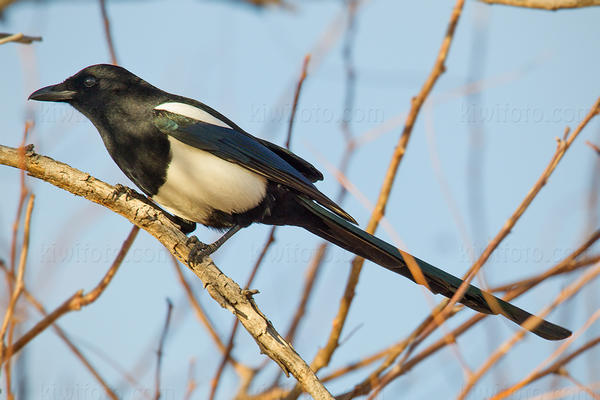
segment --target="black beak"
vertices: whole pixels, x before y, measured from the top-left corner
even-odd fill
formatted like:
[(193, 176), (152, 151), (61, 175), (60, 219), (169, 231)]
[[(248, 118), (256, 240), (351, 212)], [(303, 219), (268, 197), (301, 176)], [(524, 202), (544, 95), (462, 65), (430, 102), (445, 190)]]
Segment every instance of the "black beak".
[(63, 83), (55, 85), (49, 86), (40, 89), (34, 92), (29, 96), (29, 100), (45, 101), (60, 102), (66, 102), (74, 98), (77, 92), (70, 90), (66, 90)]

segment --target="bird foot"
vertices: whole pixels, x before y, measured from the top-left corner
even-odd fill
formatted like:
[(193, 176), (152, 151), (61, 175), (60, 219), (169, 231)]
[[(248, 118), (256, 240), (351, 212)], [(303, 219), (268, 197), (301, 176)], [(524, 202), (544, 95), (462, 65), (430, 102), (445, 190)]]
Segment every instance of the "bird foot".
[(113, 192), (111, 197), (114, 200), (118, 199), (121, 195), (125, 194), (126, 195), (125, 200), (128, 201), (132, 198), (137, 196), (134, 195), (136, 192), (132, 189), (124, 185), (120, 184), (116, 184)]
[(192, 264), (199, 264), (203, 262), (205, 258), (209, 256), (218, 249), (218, 246), (211, 244), (207, 244), (200, 242), (196, 236), (192, 236), (188, 238), (186, 243), (188, 246), (192, 246), (188, 258), (188, 262)]

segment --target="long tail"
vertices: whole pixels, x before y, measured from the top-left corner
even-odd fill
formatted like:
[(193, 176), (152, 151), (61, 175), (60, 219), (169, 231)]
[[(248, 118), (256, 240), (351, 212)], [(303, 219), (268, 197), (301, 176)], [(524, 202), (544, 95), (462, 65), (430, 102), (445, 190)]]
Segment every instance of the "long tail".
[[(397, 248), (371, 235), (311, 201), (297, 196), (298, 202), (308, 213), (306, 218), (298, 222), (298, 225), (323, 238), (351, 252), (376, 263), (415, 282), (419, 283), (411, 273), (404, 258)], [(500, 314), (520, 325), (533, 315), (474, 286), (470, 285), (460, 302), (470, 308), (482, 313), (491, 314)], [(413, 257), (424, 277), (430, 290), (450, 298), (457, 290), (463, 281), (458, 278), (439, 269), (420, 259)], [(569, 330), (534, 316), (540, 320), (539, 324), (530, 331), (547, 340), (561, 340), (571, 335)]]

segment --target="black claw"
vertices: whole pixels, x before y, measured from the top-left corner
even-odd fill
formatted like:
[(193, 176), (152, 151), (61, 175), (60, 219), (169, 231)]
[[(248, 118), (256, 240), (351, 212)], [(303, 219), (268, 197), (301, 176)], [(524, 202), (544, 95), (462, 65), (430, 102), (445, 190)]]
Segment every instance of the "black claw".
[(194, 236), (189, 237), (187, 241), (188, 246), (192, 246), (192, 249), (188, 258), (188, 262), (192, 263), (197, 264), (201, 263), (205, 258), (215, 252), (224, 243), (232, 236), (241, 229), (242, 226), (236, 225), (231, 227), (227, 232), (214, 242), (210, 244), (206, 244), (202, 243)]
[(197, 237), (195, 236), (190, 236), (186, 241), (186, 245), (189, 246), (195, 247), (197, 244), (201, 243)]
[(186, 244), (192, 246), (188, 258), (188, 262), (194, 264), (199, 264), (203, 262), (205, 258), (209, 256), (217, 250), (218, 246), (214, 246), (213, 244), (206, 244), (199, 241), (196, 236), (192, 236), (187, 240)]
[(118, 199), (121, 195), (125, 194), (126, 196), (126, 201), (128, 201), (133, 197), (134, 197), (135, 192), (130, 188), (121, 184), (115, 184), (115, 189), (112, 194), (112, 199), (114, 200)]

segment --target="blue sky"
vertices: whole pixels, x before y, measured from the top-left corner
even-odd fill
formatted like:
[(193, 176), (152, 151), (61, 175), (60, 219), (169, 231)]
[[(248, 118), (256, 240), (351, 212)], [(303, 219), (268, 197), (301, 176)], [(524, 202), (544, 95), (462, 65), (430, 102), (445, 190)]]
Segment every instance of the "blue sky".
[[(416, 125), (387, 208), (387, 219), (408, 251), (459, 276), (470, 266), (470, 250), (475, 244), (475, 254), (499, 230), (546, 166), (566, 125), (574, 128), (598, 96), (600, 9), (548, 12), (484, 5), (470, 0), (465, 6), (446, 65), (448, 70), (440, 79)], [(219, 1), (181, 1), (177, 2), (109, 2), (108, 6), (119, 63), (161, 89), (198, 99), (219, 110), (249, 132), (278, 143), (283, 143), (294, 86), (304, 58), (342, 20), (341, 35), (329, 34), (333, 43), (322, 59), (313, 59), (300, 101), (291, 149), (323, 170), (326, 179), (318, 187), (333, 197), (339, 188), (328, 164), (338, 165), (344, 145), (339, 123), (343, 113), (345, 79), (342, 55), (344, 4), (333, 1), (295, 2), (295, 10), (264, 10)], [(190, 358), (196, 358), (197, 399), (206, 398), (213, 372), (221, 359), (187, 304), (166, 253), (156, 241), (142, 231), (112, 285), (94, 305), (61, 319), (61, 324), (114, 386), (122, 389), (123, 398), (140, 398), (135, 390), (153, 388), (154, 352), (165, 316), (167, 296), (175, 303), (173, 328), (167, 343), (162, 373), (166, 399), (183, 397)], [(109, 182), (132, 185), (111, 160), (92, 124), (67, 105), (26, 103), (27, 96), (36, 88), (61, 81), (87, 65), (110, 62), (97, 2), (56, 1), (43, 4), (24, 2), (7, 10), (0, 31), (43, 35), (44, 41), (27, 47), (13, 44), (0, 46), (3, 120), (0, 144), (18, 146), (26, 116), (35, 115), (36, 126), (29, 138), (38, 151)], [(357, 83), (351, 130), (358, 136), (406, 112), (433, 64), (452, 8), (453, 2), (372, 0), (358, 10), (354, 54)], [(104, 273), (131, 228), (128, 222), (100, 207), (31, 178), (27, 182), (37, 196), (27, 282), (50, 309), (80, 288), (91, 288)], [(545, 270), (579, 244), (591, 225), (587, 202), (597, 156), (584, 141), (600, 142), (599, 126), (596, 120), (582, 133), (540, 195), (485, 267), (487, 282), (497, 285)], [(363, 273), (341, 346), (331, 365), (340, 366), (405, 337), (429, 311), (428, 296), (417, 286), (368, 262)], [(261, 291), (256, 301), (280, 331), (285, 331), (301, 291), (306, 264), (319, 240), (296, 228), (279, 229), (276, 241), (253, 286)], [(25, 353), (33, 398), (55, 398), (80, 389), (79, 398), (93, 398), (99, 387), (50, 330), (34, 341)], [(338, 249), (331, 249), (295, 347), (309, 361), (324, 342), (344, 286), (351, 254)], [(383, 398), (429, 398), (442, 390), (457, 394), (463, 383), (461, 368), (450, 350), (445, 350), (384, 390)], [(402, 126), (397, 126), (361, 146), (351, 162), (348, 177), (370, 201), (374, 202)], [(473, 399), (492, 393), (499, 382), (512, 382), (536, 365), (557, 346), (530, 335), (473, 391)], [(266, 238), (268, 227), (253, 226), (241, 232), (213, 257), (217, 265), (238, 282), (244, 282)], [(458, 341), (459, 347), (471, 369), (478, 367), (490, 349), (509, 337), (516, 327), (498, 318), (491, 318)], [(475, 127), (483, 131), (481, 218), (473, 222), (469, 201), (469, 131)], [(10, 228), (17, 202), (18, 174), (10, 168), (0, 168), (0, 178), (7, 190), (0, 211), (0, 256), (9, 252)], [(552, 314), (550, 319), (577, 330), (598, 303), (592, 285)], [(575, 277), (567, 277), (548, 282), (515, 302), (524, 308), (537, 312)], [(228, 334), (233, 318), (207, 295), (193, 275), (187, 274), (222, 337)], [(150, 368), (137, 389), (119, 385), (123, 376), (93, 351), (98, 347), (130, 372), (140, 362)], [(255, 366), (263, 359), (245, 331), (238, 334), (235, 356)], [(481, 61), (481, 89), (478, 102), (463, 95), (473, 57)], [(364, 226), (371, 214), (355, 196), (349, 196), (343, 206)], [(237, 380), (233, 371), (226, 372), (218, 396), (226, 400), (235, 393)], [(336, 394), (365, 376), (365, 371), (327, 385)], [(576, 376), (587, 382), (596, 381), (583, 360), (573, 365)], [(438, 162), (457, 211), (453, 213), (434, 167)], [(273, 366), (258, 378), (256, 390), (270, 383), (277, 369)], [(195, 232), (201, 240), (213, 240), (216, 234), (202, 227)], [(473, 43), (480, 39), (485, 51), (472, 54)], [(474, 314), (465, 310), (450, 327)], [(549, 387), (545, 381), (531, 387), (531, 391)], [(381, 228), (377, 235), (391, 241), (389, 233)]]

